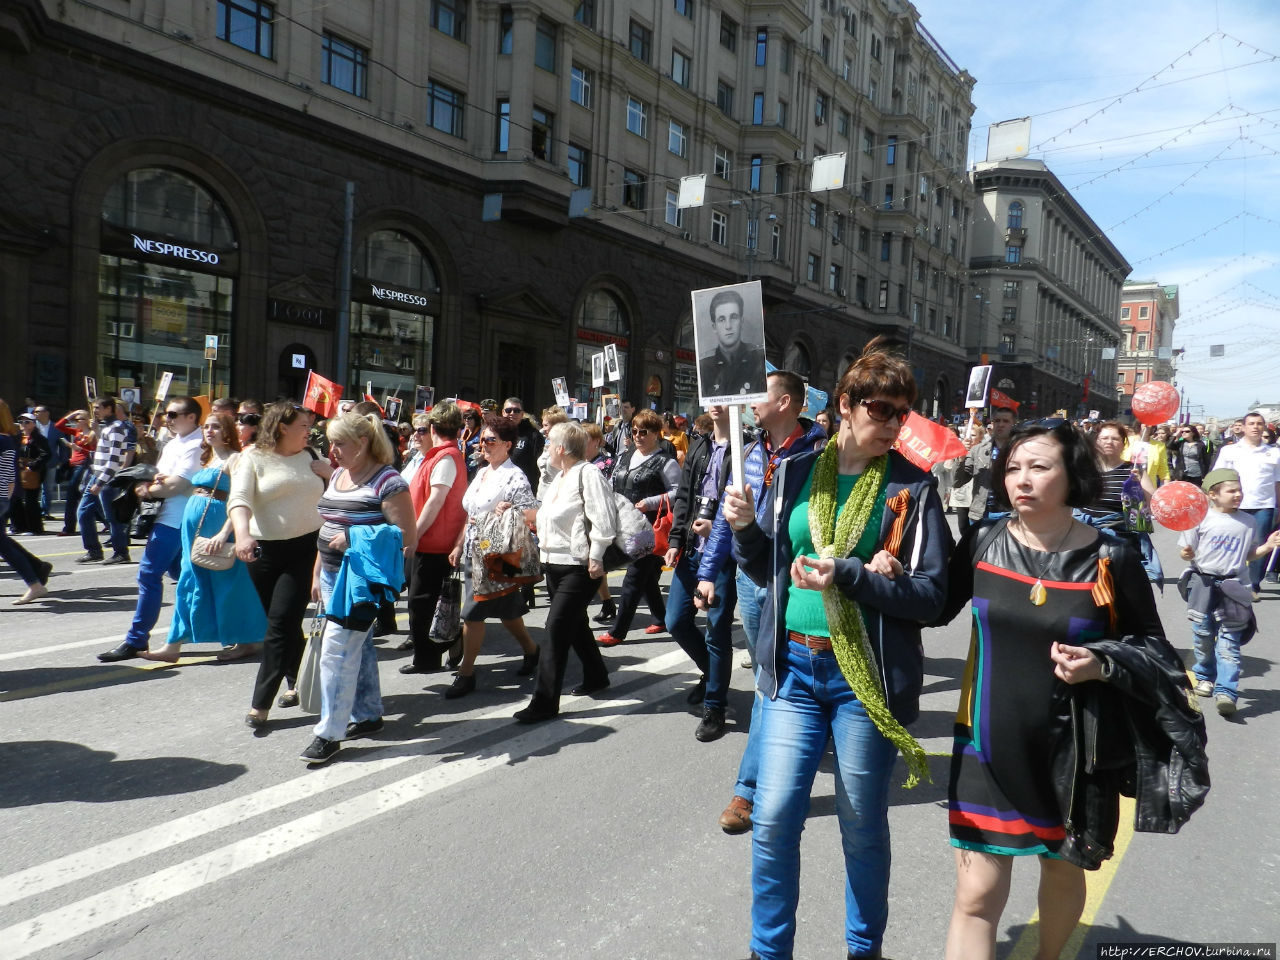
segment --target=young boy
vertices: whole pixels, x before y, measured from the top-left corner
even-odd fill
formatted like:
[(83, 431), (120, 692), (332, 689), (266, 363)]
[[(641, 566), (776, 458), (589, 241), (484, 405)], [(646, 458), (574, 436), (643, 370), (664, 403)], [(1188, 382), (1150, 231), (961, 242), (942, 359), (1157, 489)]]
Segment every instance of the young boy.
[(1214, 469), (1207, 474), (1202, 485), (1212, 507), (1199, 526), (1183, 532), (1178, 540), (1182, 559), (1195, 562), (1183, 577), (1189, 589), (1184, 592), (1195, 643), (1195, 692), (1202, 697), (1214, 696), (1218, 713), (1226, 718), (1235, 714), (1240, 672), (1240, 647), (1256, 632), (1247, 562), (1267, 556), (1272, 549), (1280, 547), (1280, 529), (1272, 533), (1265, 542), (1255, 548), (1253, 518), (1238, 514), (1243, 495), (1239, 474), (1233, 469)]

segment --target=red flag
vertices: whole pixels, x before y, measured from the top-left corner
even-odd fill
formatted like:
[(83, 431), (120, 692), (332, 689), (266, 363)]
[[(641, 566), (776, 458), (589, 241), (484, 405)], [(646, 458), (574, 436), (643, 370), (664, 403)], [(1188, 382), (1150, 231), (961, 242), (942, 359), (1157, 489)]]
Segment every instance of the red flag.
[(897, 450), (915, 465), (927, 471), (936, 463), (967, 454), (968, 448), (950, 429), (926, 419), (913, 411), (903, 425), (895, 445)]
[(1004, 408), (1012, 410), (1016, 412), (1020, 406), (1020, 402), (1014, 400), (1006, 394), (992, 386), (989, 391), (988, 401), (991, 406)]
[(313, 371), (309, 371), (304, 398), (302, 406), (325, 418), (336, 416), (339, 412), (338, 405), (343, 393), (343, 388)]

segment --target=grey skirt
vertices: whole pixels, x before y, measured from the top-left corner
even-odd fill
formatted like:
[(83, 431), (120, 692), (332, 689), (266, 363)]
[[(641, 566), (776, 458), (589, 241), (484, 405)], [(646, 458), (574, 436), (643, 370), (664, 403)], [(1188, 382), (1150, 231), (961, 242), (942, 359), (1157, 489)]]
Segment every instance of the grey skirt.
[(469, 563), (464, 563), (464, 589), (461, 619), (465, 622), (482, 622), (493, 619), (504, 621), (520, 619), (528, 612), (519, 586), (509, 593), (497, 598), (478, 600), (474, 597)]

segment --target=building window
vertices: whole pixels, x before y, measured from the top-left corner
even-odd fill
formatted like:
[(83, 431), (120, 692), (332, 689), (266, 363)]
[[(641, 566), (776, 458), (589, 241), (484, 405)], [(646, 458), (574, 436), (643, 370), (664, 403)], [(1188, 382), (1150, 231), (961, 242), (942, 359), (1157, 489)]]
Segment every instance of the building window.
[(534, 58), (535, 66), (549, 72), (555, 73), (557, 56), (557, 32), (554, 24), (540, 19), (537, 23), (535, 42), (535, 54)]
[(514, 16), (511, 6), (503, 6), (500, 10), (500, 22), (498, 52), (501, 55), (508, 55), (512, 54)]
[(943, 323), (943, 336), (948, 338), (952, 336), (953, 319), (951, 315), (945, 315)]
[(648, 104), (633, 97), (628, 97), (626, 126), (628, 131), (641, 137), (647, 138), (647, 122)]
[(651, 57), (652, 31), (640, 23), (633, 19), (630, 23), (629, 45), (631, 53), (638, 59), (646, 63), (650, 63)]
[(810, 282), (818, 283), (821, 270), (821, 259), (817, 254), (810, 252), (807, 258), (806, 279)]
[(850, 114), (846, 111), (842, 110), (838, 112), (837, 125), (837, 131), (838, 135), (845, 137), (849, 136), (850, 123), (851, 119)]
[(569, 179), (575, 186), (585, 187), (589, 185), (590, 177), (590, 152), (588, 148), (574, 143), (569, 143), (567, 149), (567, 160)]
[(764, 92), (757, 91), (753, 95), (752, 120), (752, 125), (762, 125), (764, 122)]
[(933, 333), (937, 333), (937, 313), (935, 308), (929, 308), (927, 313), (928, 319), (928, 330)]
[(782, 239), (782, 229), (781, 224), (775, 222), (772, 227), (771, 232), (771, 258), (776, 261), (780, 259)]
[(755, 65), (759, 67), (766, 66), (767, 60), (768, 30), (764, 27), (758, 27), (756, 33), (755, 56)]
[(427, 92), (428, 101), (427, 122), (429, 126), (459, 138), (463, 137), (465, 97), (463, 93), (448, 87), (434, 80), (429, 80)]
[(891, 257), (892, 233), (881, 233), (880, 251), (880, 255), (879, 259), (883, 262), (889, 262)]
[(720, 45), (726, 49), (732, 52), (736, 51), (736, 44), (739, 27), (738, 23), (724, 13), (721, 12), (719, 37)]
[(755, 218), (749, 218), (746, 223), (746, 248), (753, 252), (757, 250), (759, 239), (759, 221)]
[(548, 162), (553, 162), (554, 118), (554, 114), (535, 106), (532, 111), (531, 148), (534, 157)]
[(717, 144), (715, 147), (714, 162), (714, 171), (715, 175), (728, 181), (730, 174), (731, 160), (731, 156), (727, 148)]
[(1000, 354), (1006, 356), (1012, 356), (1016, 351), (1016, 340), (1015, 335), (1011, 333), (1001, 335), (998, 349)]
[(718, 109), (727, 116), (732, 117), (733, 111), (734, 87), (723, 80), (717, 82), (717, 92), (716, 101)]
[(892, 183), (890, 183), (885, 185), (883, 204), (883, 209), (892, 211), (894, 203), (894, 189)]
[(870, 235), (870, 230), (864, 226), (858, 229), (857, 249), (859, 253), (869, 253)]
[(761, 191), (761, 182), (763, 159), (761, 155), (753, 155), (750, 162), (749, 189), (752, 193)]
[(510, 103), (506, 99), (497, 101), (495, 113), (496, 128), (495, 139), (495, 153), (504, 154), (508, 152), (509, 146), (510, 124)]
[(668, 151), (683, 158), (687, 155), (687, 135), (684, 125), (672, 119), (669, 124), (669, 130)]
[(644, 176), (641, 172), (628, 168), (624, 168), (623, 175), (623, 185), (622, 200), (624, 205), (638, 210), (643, 210), (645, 206), (645, 185)]
[(1006, 245), (1005, 262), (1010, 263), (1021, 263), (1022, 249), (1020, 245)]
[(459, 41), (465, 41), (466, 12), (467, 12), (466, 0), (433, 0), (432, 5), (431, 24), (433, 28)]
[(878, 285), (877, 308), (883, 311), (887, 311), (889, 298), (889, 281), (885, 280), (881, 280)]
[(917, 326), (920, 324), (921, 304), (919, 301), (912, 301), (910, 309), (910, 318), (912, 325)]
[(824, 64), (830, 65), (831, 45), (831, 39), (825, 34), (821, 36), (820, 45), (820, 55)]
[(1149, 319), (1149, 306), (1140, 306), (1138, 316), (1139, 319)]
[(1121, 314), (1121, 318), (1126, 320), (1130, 318), (1130, 308), (1126, 306), (1127, 307), (1122, 307)]
[(664, 219), (667, 224), (678, 228), (682, 226), (682, 216), (683, 212), (678, 205), (678, 192), (668, 189), (666, 191), (665, 214)]
[[(375, 393), (392, 392), (398, 383), (419, 370), (428, 377), (431, 373), (434, 321), (430, 313), (392, 307), (382, 302), (372, 303), (352, 302), (350, 352), (352, 369), (349, 384), (372, 382)], [(390, 284), (435, 295), (439, 289), (434, 268), (412, 237), (395, 230), (382, 230), (373, 233), (362, 243), (355, 257), (356, 271), (362, 279)]]
[(595, 24), (595, 14), (596, 0), (579, 0), (574, 13), (574, 20), (590, 28), (594, 28)]
[(1136, 335), (1136, 350), (1143, 351), (1147, 349), (1147, 341), (1148, 335), (1144, 333)]
[(1017, 323), (1017, 307), (1011, 306), (1002, 307), (1001, 320), (1004, 323)]
[(781, 74), (788, 77), (792, 70), (792, 65), (793, 49), (792, 42), (788, 37), (783, 37), (780, 52), (780, 62), (779, 66)]
[(845, 218), (843, 214), (839, 212), (833, 212), (831, 219), (831, 233), (834, 240), (839, 241), (843, 241), (845, 228)]
[(713, 211), (711, 215), (711, 242), (723, 246), (727, 245), (727, 217), (724, 213), (717, 211)]
[(877, 35), (873, 33), (870, 38), (870, 56), (877, 61), (881, 60), (882, 52), (882, 44), (881, 40)]
[(689, 19), (693, 19), (693, 0), (674, 0), (674, 8), (677, 13)]
[(878, 106), (878, 81), (872, 78), (868, 83), (868, 98), (873, 106)]
[(1134, 378), (1134, 384), (1140, 384), (1144, 382), (1145, 378), (1145, 372), (1140, 371), (1135, 373)]
[(844, 296), (841, 264), (831, 263), (828, 269), (828, 290), (838, 296)]
[(856, 38), (857, 34), (856, 29), (856, 16), (853, 12), (849, 12), (846, 7), (846, 12), (843, 13), (843, 20), (845, 32), (851, 37)]
[(324, 33), (323, 38), (323, 82), (361, 98), (367, 97), (367, 85), (368, 53), (365, 49), (343, 40), (330, 33)]
[(896, 161), (897, 136), (892, 135), (887, 137), (885, 159), (886, 165), (894, 165)]
[(1020, 281), (1012, 280), (1003, 281), (1002, 289), (1003, 297), (1007, 299), (1015, 299), (1019, 297), (1020, 293)]
[(778, 99), (776, 106), (775, 122), (778, 127), (785, 129), (788, 125), (788, 104), (785, 100)]
[(855, 279), (855, 299), (858, 304), (864, 306), (868, 306), (867, 293), (867, 278), (863, 275), (857, 275)]
[(1013, 229), (1021, 228), (1023, 223), (1023, 217), (1024, 209), (1023, 204), (1019, 201), (1014, 201), (1008, 206), (1007, 227)]
[(671, 75), (673, 80), (682, 87), (688, 87), (691, 81), (691, 58), (673, 48), (671, 62)]
[[(602, 350), (601, 341), (614, 343), (617, 347), (620, 367), (625, 376), (627, 369), (627, 350), (630, 334), (629, 317), (626, 309), (619, 297), (610, 290), (597, 288), (587, 295), (578, 311), (576, 318), (579, 335), (577, 346), (577, 370), (575, 394), (578, 398), (590, 396), (591, 387), (592, 355)], [(583, 336), (583, 331), (592, 331), (605, 337)], [(620, 387), (626, 383), (625, 378)]]
[(774, 183), (773, 192), (776, 194), (782, 194), (786, 192), (786, 168), (784, 163), (776, 163), (774, 166)]
[(828, 99), (825, 94), (820, 92), (815, 94), (815, 125), (822, 125), (827, 122), (828, 106)]
[(917, 283), (923, 283), (925, 279), (926, 268), (923, 260), (917, 258), (915, 262), (914, 278)]
[(241, 48), (267, 58), (273, 58), (273, 39), (275, 12), (273, 4), (254, 0), (218, 0), (216, 37)]
[(872, 184), (869, 178), (862, 178), (860, 188), (860, 195), (863, 202), (867, 204), (871, 204), (872, 188)]
[(841, 77), (845, 82), (850, 83), (852, 82), (853, 65), (851, 59), (847, 57), (844, 57), (841, 72)]
[(930, 287), (934, 290), (938, 290), (940, 286), (940, 271), (934, 268), (931, 272)]
[(809, 207), (809, 222), (812, 227), (821, 228), (823, 224), (824, 211), (822, 203), (811, 199)]
[(571, 69), (571, 79), (570, 100), (590, 110), (592, 103), (591, 98), (593, 79), (592, 71), (575, 63)]

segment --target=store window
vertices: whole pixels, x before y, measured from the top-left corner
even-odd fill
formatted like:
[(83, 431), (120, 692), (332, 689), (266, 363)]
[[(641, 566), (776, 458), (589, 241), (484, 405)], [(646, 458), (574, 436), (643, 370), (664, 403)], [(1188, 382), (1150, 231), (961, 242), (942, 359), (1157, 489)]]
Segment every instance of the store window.
[(629, 315), (620, 298), (610, 290), (596, 289), (587, 295), (577, 313), (576, 371), (573, 396), (579, 399), (591, 396), (591, 358), (596, 353), (602, 352), (606, 344), (612, 343), (617, 346), (619, 366), (623, 376), (622, 381), (606, 383), (605, 392), (619, 392), (625, 396), (627, 361), (630, 331)]
[(366, 384), (372, 383), (374, 396), (390, 393), (412, 397), (415, 384), (432, 384), (434, 321), (439, 301), (438, 272), (414, 238), (394, 229), (371, 232), (358, 248), (352, 285), (350, 359), (352, 373), (347, 395), (362, 394)]
[(694, 328), (692, 315), (685, 317), (680, 325), (675, 350), (675, 361), (673, 375), (673, 395), (672, 408), (675, 413), (687, 415), (691, 421), (703, 410), (698, 401), (698, 388)]
[[(109, 186), (103, 201), (98, 291), (97, 384), (101, 392), (115, 393), (128, 388), (137, 389), (143, 402), (148, 402), (157, 381), (167, 372), (173, 374), (169, 395), (228, 394), (233, 344), (232, 323), (238, 257), (235, 232), (224, 206), (212, 192), (184, 174), (165, 168), (142, 168), (129, 172)], [(206, 361), (206, 345), (214, 356)]]

